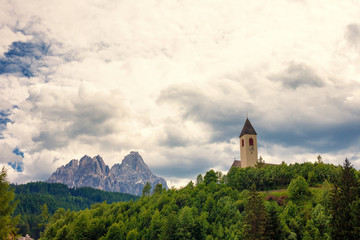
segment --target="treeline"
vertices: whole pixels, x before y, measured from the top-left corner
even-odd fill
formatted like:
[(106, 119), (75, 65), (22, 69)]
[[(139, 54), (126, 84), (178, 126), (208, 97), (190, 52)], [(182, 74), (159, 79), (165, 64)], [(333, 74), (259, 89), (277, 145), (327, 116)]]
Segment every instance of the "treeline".
[(40, 232), (44, 230), (45, 225), (44, 224), (51, 215), (54, 214), (57, 209), (61, 208), (68, 209), (72, 211), (77, 211), (85, 209), (96, 203), (100, 203), (105, 201), (108, 203), (123, 201), (135, 200), (139, 198), (138, 196), (116, 192), (107, 192), (88, 187), (76, 188), (68, 188), (66, 185), (57, 183), (33, 182), (27, 184), (17, 185), (11, 185), (15, 193), (15, 199), (18, 203), (14, 212), (15, 215), (21, 215), (20, 221), (17, 227), (19, 228), (19, 233), (24, 236), (27, 234), (35, 238), (40, 238)]
[[(338, 167), (321, 163), (314, 164), (310, 163), (290, 165), (268, 166), (244, 169), (232, 169), (227, 176), (222, 176), (220, 172), (208, 171), (203, 178), (200, 174), (195, 183), (191, 182), (185, 187), (181, 189), (163, 189), (161, 185), (157, 185), (151, 192), (149, 186), (145, 187), (141, 198), (135, 201), (121, 202), (111, 204), (103, 203), (94, 205), (89, 209), (77, 212), (62, 209), (58, 209), (52, 217), (48, 220), (46, 229), (41, 239), (175, 239), (235, 239), (360, 239), (360, 204), (358, 172), (351, 167), (350, 163), (346, 160), (343, 167)], [(255, 189), (261, 190), (276, 189), (287, 185), (287, 190), (267, 192), (259, 192)], [(270, 173), (280, 173), (272, 179)], [(317, 185), (323, 183), (315, 188), (310, 188), (309, 185)], [(236, 183), (237, 179), (247, 183)], [(325, 169), (322, 173), (319, 169)]]
[(307, 162), (303, 163), (297, 163), (288, 165), (283, 162), (281, 165), (263, 165), (267, 167), (259, 166), (255, 168), (231, 168), (227, 176), (227, 181), (229, 185), (240, 191), (245, 189), (249, 189), (254, 183), (257, 190), (263, 191), (266, 190), (270, 190), (286, 188), (290, 181), (298, 176), (302, 176), (310, 186), (316, 186), (317, 184), (321, 184), (326, 180), (329, 182), (335, 182), (341, 171), (341, 166), (335, 166), (331, 164), (326, 164), (322, 163), (320, 158), (318, 162), (314, 163)]

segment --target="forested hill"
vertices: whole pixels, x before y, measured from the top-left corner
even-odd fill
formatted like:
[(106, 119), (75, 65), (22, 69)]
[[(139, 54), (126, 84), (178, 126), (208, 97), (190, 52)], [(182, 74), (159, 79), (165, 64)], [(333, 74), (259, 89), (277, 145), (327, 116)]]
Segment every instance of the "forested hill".
[[(148, 188), (144, 188), (141, 198), (136, 201), (122, 202), (110, 204), (105, 203), (93, 205), (91, 209), (75, 212), (59, 210), (48, 220), (46, 229), (41, 239), (140, 239), (182, 239), (202, 239), (206, 240), (223, 239), (327, 239), (360, 239), (360, 207), (359, 174), (346, 159), (343, 167), (319, 163), (309, 163), (289, 165), (266, 166), (246, 169), (234, 168), (225, 176), (212, 170), (208, 171), (203, 178), (200, 174), (195, 183), (191, 182), (185, 187), (181, 189), (165, 189), (158, 185), (152, 191)], [(286, 189), (269, 192), (269, 190), (282, 188)], [(309, 185), (317, 187), (312, 189)], [(256, 190), (268, 190), (260, 192)]]
[(77, 211), (85, 209), (96, 203), (100, 203), (106, 201), (109, 203), (124, 201), (135, 200), (139, 198), (138, 196), (116, 192), (107, 192), (87, 187), (79, 188), (68, 188), (66, 185), (57, 183), (33, 182), (27, 184), (15, 185), (11, 185), (15, 193), (15, 198), (18, 202), (17, 206), (15, 210), (15, 215), (21, 214), (21, 219), (19, 227), (20, 228), (20, 232), (23, 236), (27, 233), (30, 233), (32, 237), (39, 237), (39, 232), (43, 230), (43, 227), (38, 225), (43, 221), (41, 214), (47, 214), (52, 215), (57, 209), (62, 208)]

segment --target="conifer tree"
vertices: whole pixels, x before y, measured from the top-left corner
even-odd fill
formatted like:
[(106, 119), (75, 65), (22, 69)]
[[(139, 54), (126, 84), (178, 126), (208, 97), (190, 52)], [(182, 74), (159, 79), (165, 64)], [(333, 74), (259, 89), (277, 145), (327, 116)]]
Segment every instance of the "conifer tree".
[(330, 208), (332, 215), (331, 225), (332, 229), (332, 238), (336, 240), (337, 239), (359, 239), (356, 233), (355, 228), (359, 226), (353, 226), (356, 222), (354, 218), (351, 213), (351, 206), (358, 198), (359, 184), (356, 178), (355, 170), (351, 165), (347, 157), (344, 162), (343, 167), (340, 178), (334, 187), (330, 195)]
[(17, 229), (15, 227), (18, 221), (18, 217), (14, 218), (11, 216), (15, 208), (16, 204), (13, 200), (14, 198), (14, 194), (13, 190), (11, 190), (6, 178), (7, 175), (5, 167), (3, 167), (0, 173), (0, 239), (9, 239), (10, 237), (14, 237), (16, 234)]
[(44, 203), (41, 207), (40, 205), (41, 213), (40, 215), (41, 221), (38, 225), (38, 226), (41, 230), (42, 231), (44, 230), (49, 220), (50, 216), (49, 212), (48, 211), (48, 207), (46, 203)]
[(258, 192), (256, 192), (255, 185), (252, 185), (248, 202), (244, 209), (245, 215), (245, 233), (246, 239), (252, 240), (253, 239), (261, 240), (266, 238), (265, 234), (266, 232), (267, 213), (264, 206), (264, 202), (262, 198)]
[(151, 186), (149, 182), (147, 182), (144, 187), (142, 191), (142, 196), (150, 196)]
[(269, 239), (281, 239), (282, 237), (282, 231), (280, 219), (280, 209), (281, 209), (278, 204), (274, 201), (268, 201), (264, 203), (267, 211), (268, 218), (267, 219), (268, 221), (266, 225), (266, 238)]

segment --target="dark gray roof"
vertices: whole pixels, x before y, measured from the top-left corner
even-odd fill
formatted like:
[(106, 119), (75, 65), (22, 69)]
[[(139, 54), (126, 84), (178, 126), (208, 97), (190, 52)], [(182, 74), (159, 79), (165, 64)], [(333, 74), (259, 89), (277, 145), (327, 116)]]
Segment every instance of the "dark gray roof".
[(248, 134), (257, 135), (257, 134), (250, 122), (249, 119), (246, 119), (246, 121), (239, 137), (241, 137), (246, 134)]
[(234, 167), (241, 167), (241, 161), (237, 160), (234, 160), (233, 164), (232, 164), (231, 168)]

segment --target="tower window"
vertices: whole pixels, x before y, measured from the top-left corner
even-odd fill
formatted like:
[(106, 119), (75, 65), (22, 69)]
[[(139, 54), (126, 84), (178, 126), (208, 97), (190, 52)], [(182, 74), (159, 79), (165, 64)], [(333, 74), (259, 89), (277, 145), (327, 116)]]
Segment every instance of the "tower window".
[(249, 145), (251, 146), (255, 145), (254, 144), (253, 138), (250, 138), (249, 141)]
[(244, 145), (244, 139), (241, 140), (242, 146), (243, 148)]

